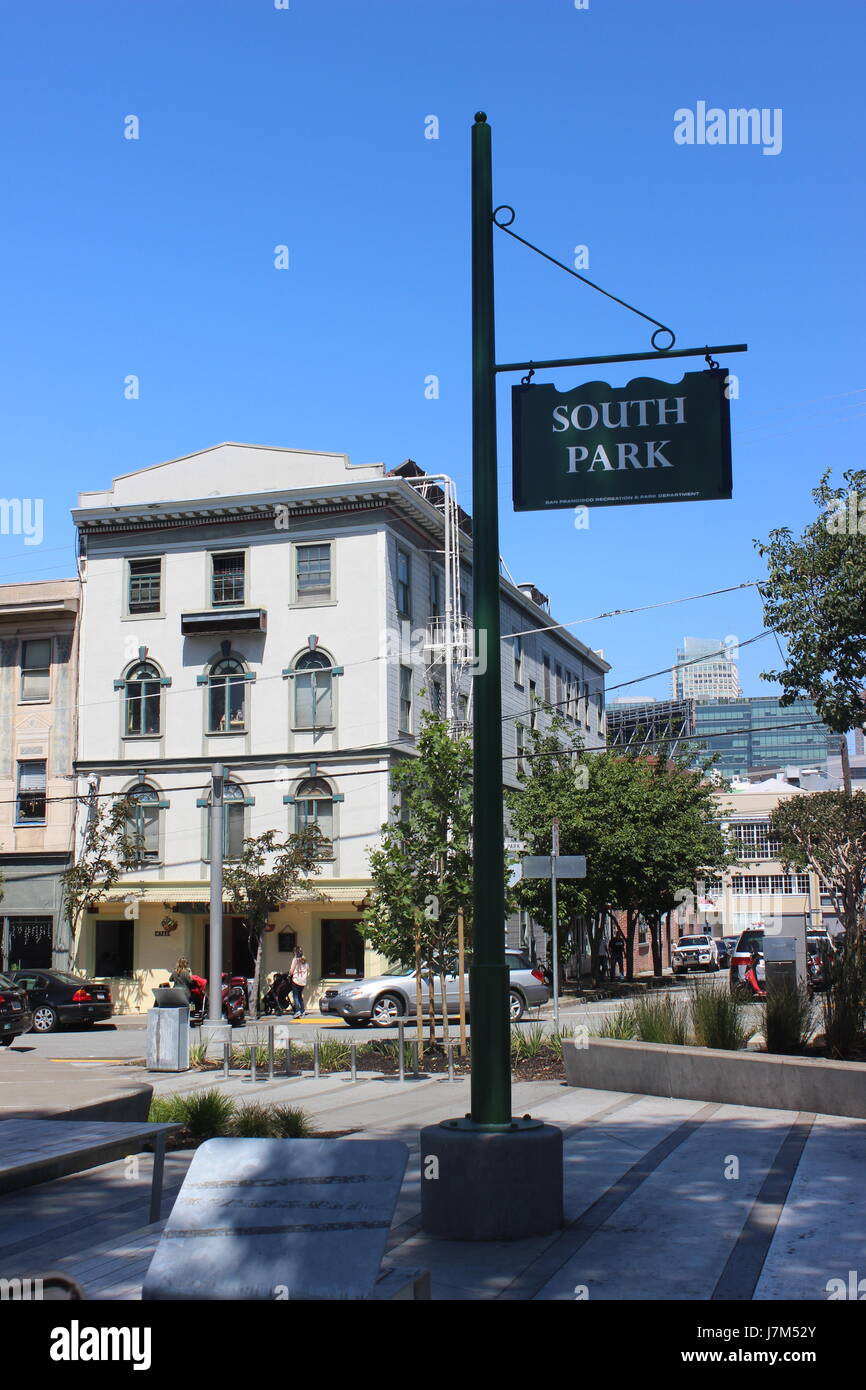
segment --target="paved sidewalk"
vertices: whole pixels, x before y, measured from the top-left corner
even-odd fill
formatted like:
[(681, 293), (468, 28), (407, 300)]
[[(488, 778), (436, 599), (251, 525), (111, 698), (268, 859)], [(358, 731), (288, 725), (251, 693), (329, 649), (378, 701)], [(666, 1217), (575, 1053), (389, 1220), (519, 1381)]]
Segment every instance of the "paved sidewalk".
[[(589, 1300), (827, 1299), (827, 1281), (866, 1269), (866, 1231), (862, 1176), (866, 1168), (866, 1122), (751, 1108), (577, 1089), (556, 1082), (514, 1083), (514, 1113), (531, 1113), (561, 1127), (565, 1136), (566, 1228), (553, 1236), (531, 1241), (477, 1245), (435, 1240), (420, 1232), (420, 1127), (467, 1111), (469, 1084), (435, 1077), (401, 1083), (394, 1078), (352, 1082), (332, 1076), (252, 1085), (238, 1078), (220, 1085), (238, 1098), (298, 1102), (323, 1130), (356, 1130), (371, 1137), (399, 1137), (411, 1147), (407, 1173), (391, 1232), (388, 1260), (398, 1265), (431, 1270), (434, 1299)], [(143, 1157), (0, 1198), (0, 1278), (59, 1266), (80, 1277), (91, 1297), (135, 1298), (159, 1229), (146, 1226), (151, 1158)], [(186, 1151), (168, 1156), (163, 1218), (167, 1215), (191, 1156)], [(215, 1084), (212, 1077), (158, 1078), (160, 1092)]]

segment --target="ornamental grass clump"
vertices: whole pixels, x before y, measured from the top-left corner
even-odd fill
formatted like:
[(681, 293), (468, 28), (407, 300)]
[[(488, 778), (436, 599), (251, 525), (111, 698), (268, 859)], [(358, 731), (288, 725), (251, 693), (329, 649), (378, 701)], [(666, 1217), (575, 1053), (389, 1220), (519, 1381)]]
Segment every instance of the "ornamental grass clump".
[(631, 1005), (622, 1005), (615, 1012), (604, 1017), (598, 1027), (596, 1035), (602, 1038), (622, 1040), (634, 1040), (637, 1036), (637, 1030), (634, 1010)]
[(219, 1091), (212, 1090), (179, 1097), (178, 1117), (192, 1138), (201, 1140), (228, 1135), (231, 1131), (237, 1107), (231, 1099)]
[(863, 1048), (866, 1034), (866, 945), (860, 940), (834, 958), (827, 967), (827, 982), (822, 1001), (825, 1038), (828, 1054), (833, 1057), (843, 1059)]
[(682, 1045), (687, 1043), (689, 1039), (688, 1013), (681, 1003), (666, 997), (655, 998), (650, 997), (636, 1000), (633, 1006), (634, 1017), (637, 1034), (641, 1041), (671, 1045)]
[(805, 982), (783, 980), (768, 983), (766, 999), (762, 1005), (764, 1035), (768, 1052), (788, 1052), (800, 1050), (808, 1043), (813, 1031), (815, 1019), (815, 1005)]
[(709, 1048), (727, 1050), (737, 1050), (743, 1047), (749, 1035), (749, 1030), (745, 1023), (742, 1005), (725, 988), (698, 987), (692, 990), (689, 1006), (692, 1030), (697, 1044)]
[(301, 1108), (284, 1104), (271, 1107), (270, 1114), (273, 1137), (286, 1138), (307, 1138), (316, 1135), (316, 1127), (309, 1119)]

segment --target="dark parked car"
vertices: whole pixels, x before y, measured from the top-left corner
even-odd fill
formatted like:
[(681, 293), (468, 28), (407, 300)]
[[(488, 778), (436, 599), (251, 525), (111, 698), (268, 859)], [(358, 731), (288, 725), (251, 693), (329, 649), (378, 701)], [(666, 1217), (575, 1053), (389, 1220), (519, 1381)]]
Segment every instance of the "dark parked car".
[(0, 1046), (9, 1046), (16, 1037), (28, 1031), (32, 1023), (32, 1014), (29, 1007), (26, 993), (4, 974), (0, 974)]
[(33, 1031), (43, 1033), (51, 1032), (64, 1025), (93, 1023), (112, 1017), (113, 1006), (109, 987), (62, 971), (46, 970), (20, 970), (10, 972), (10, 977), (16, 986), (25, 991), (33, 1017), (32, 1024)]

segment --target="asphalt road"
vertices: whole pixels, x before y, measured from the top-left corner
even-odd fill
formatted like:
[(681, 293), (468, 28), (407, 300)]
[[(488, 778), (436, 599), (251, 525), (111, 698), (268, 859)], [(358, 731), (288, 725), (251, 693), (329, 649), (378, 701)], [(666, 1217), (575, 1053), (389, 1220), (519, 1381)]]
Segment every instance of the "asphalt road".
[[(30, 1052), (39, 1057), (84, 1066), (119, 1064), (144, 1059), (146, 1048), (146, 1015), (121, 1016), (112, 1022), (40, 1035), (31, 1032), (16, 1039), (10, 1050)], [(334, 1037), (361, 1042), (374, 1038), (398, 1037), (397, 1028), (350, 1029), (339, 1019), (313, 1015), (301, 1022), (292, 1022), (289, 1016), (275, 1020), (284, 1035), (309, 1044), (317, 1037)], [(561, 1026), (572, 1030), (584, 1024), (593, 1033), (601, 1019), (617, 1011), (624, 1001), (579, 1002), (566, 995), (560, 1007)], [(530, 1012), (518, 1026), (524, 1030), (540, 1024), (547, 1033), (553, 1030), (552, 1003)], [(246, 1028), (232, 1030), (237, 1043), (252, 1039), (256, 1032), (265, 1041), (266, 1030), (251, 1023)], [(707, 988), (727, 988), (727, 974), (714, 977), (697, 977), (698, 984)], [(456, 1038), (458, 1033), (456, 1020), (451, 1020), (450, 1035)], [(686, 993), (681, 984), (664, 993)], [(407, 1020), (406, 1035), (410, 1035), (414, 1020)], [(193, 1029), (193, 1041), (199, 1038), (199, 1029)]]

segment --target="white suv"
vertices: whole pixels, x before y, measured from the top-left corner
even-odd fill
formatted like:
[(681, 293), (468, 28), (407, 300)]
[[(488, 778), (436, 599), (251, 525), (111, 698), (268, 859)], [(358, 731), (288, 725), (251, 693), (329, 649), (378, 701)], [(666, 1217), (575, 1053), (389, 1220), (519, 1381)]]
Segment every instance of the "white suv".
[(715, 939), (708, 935), (682, 936), (677, 942), (672, 954), (672, 964), (674, 976), (685, 973), (691, 970), (718, 971), (720, 967)]

